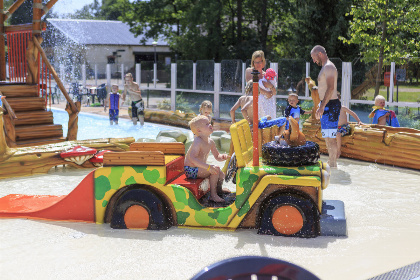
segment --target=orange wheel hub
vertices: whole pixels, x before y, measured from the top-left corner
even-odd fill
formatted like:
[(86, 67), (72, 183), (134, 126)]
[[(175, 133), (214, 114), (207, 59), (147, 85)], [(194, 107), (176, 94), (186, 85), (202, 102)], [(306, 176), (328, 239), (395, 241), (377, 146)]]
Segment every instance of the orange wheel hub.
[(304, 223), (304, 219), (301, 212), (295, 207), (290, 205), (281, 206), (274, 211), (272, 218), (272, 222), (274, 227), (279, 233), (287, 235), (291, 235), (299, 232), (302, 228)]
[(150, 218), (147, 209), (142, 206), (138, 205), (131, 205), (126, 211), (124, 217), (124, 221), (126, 225), (127, 228), (136, 229), (147, 229), (149, 225)]

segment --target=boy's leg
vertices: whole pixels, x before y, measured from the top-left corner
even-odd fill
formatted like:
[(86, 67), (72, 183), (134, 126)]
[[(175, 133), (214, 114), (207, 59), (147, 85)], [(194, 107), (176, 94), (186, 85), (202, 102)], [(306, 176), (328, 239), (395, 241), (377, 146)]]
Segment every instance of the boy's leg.
[(198, 168), (198, 172), (197, 177), (200, 178), (208, 178), (209, 176), (210, 190), (210, 199), (215, 202), (222, 202), (226, 201), (224, 200), (220, 197), (219, 196), (217, 192), (217, 187), (219, 179), (219, 173), (215, 174), (212, 174), (208, 171), (202, 168)]
[(137, 113), (137, 109), (136, 102), (132, 101), (131, 106), (131, 114), (133, 125), (137, 125), (138, 116)]
[(109, 115), (110, 125), (113, 125), (113, 110), (111, 109), (109, 109)]
[(223, 184), (225, 177), (225, 175), (223, 171), (221, 170), (219, 170), (219, 175), (217, 185), (217, 193), (220, 197), (223, 194), (231, 193), (231, 191), (227, 188), (223, 188)]
[(211, 200), (215, 201), (216, 202), (224, 202), (225, 200), (220, 197), (217, 192), (217, 186), (219, 178), (219, 174), (211, 174), (209, 179), (210, 181), (210, 196)]
[(119, 110), (120, 109), (117, 109), (115, 110), (114, 121), (117, 126), (118, 124)]

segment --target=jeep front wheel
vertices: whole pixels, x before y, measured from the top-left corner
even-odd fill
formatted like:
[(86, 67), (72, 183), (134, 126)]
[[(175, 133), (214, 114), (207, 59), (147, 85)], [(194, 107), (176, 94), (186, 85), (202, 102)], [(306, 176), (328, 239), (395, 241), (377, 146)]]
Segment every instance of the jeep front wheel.
[(262, 234), (283, 236), (304, 237), (315, 237), (319, 235), (319, 217), (317, 209), (313, 202), (309, 199), (293, 194), (282, 194), (273, 198), (272, 198), (264, 204), (265, 206), (262, 211), (258, 233)]

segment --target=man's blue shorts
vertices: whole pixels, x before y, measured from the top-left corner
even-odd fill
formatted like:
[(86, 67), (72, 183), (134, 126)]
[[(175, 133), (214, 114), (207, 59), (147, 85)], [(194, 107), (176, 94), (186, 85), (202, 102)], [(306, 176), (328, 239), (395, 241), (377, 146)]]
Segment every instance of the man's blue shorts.
[(338, 121), (340, 113), (341, 107), (341, 103), (339, 99), (333, 99), (328, 102), (324, 110), (324, 112), (321, 118), (321, 129), (322, 137), (325, 138), (336, 138), (337, 131), (338, 125)]

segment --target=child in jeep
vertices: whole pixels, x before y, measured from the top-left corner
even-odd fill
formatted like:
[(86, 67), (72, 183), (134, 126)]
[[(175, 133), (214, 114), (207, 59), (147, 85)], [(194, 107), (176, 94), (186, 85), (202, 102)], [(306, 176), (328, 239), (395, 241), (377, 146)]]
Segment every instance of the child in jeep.
[(192, 178), (192, 179), (209, 177), (210, 183), (210, 200), (217, 202), (225, 202), (217, 193), (218, 185), (221, 187), (225, 176), (222, 170), (217, 166), (206, 164), (210, 150), (217, 161), (223, 161), (227, 159), (227, 155), (219, 153), (214, 142), (210, 137), (213, 131), (212, 125), (207, 117), (203, 115), (201, 115), (192, 119), (189, 123), (190, 128), (195, 135), (196, 136), (185, 157), (184, 166), (184, 170), (187, 178)]

